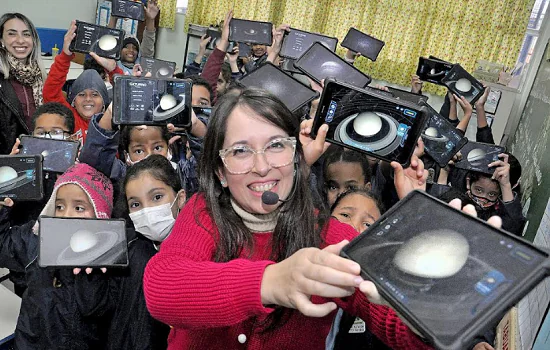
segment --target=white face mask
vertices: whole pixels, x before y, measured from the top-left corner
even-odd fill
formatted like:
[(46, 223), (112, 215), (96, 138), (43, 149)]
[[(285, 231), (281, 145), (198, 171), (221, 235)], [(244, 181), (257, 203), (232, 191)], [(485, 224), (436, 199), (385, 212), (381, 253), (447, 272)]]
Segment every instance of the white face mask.
[(168, 237), (174, 224), (176, 219), (173, 216), (171, 208), (177, 200), (177, 195), (172, 204), (168, 203), (157, 206), (145, 208), (133, 213), (129, 214), (136, 230), (149, 239), (156, 242), (162, 242)]

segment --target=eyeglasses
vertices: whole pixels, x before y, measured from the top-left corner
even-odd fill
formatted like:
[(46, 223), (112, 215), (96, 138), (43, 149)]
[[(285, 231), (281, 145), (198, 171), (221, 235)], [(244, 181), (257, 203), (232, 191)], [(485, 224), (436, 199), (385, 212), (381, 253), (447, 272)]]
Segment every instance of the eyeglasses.
[(46, 137), (54, 139), (66, 139), (70, 137), (71, 135), (70, 133), (58, 128), (54, 128), (49, 131), (44, 131), (46, 130), (40, 129), (34, 130), (33, 135), (33, 136), (38, 137), (46, 138)]
[(256, 160), (255, 155), (263, 154), (267, 163), (274, 168), (279, 168), (291, 164), (294, 158), (296, 147), (296, 137), (288, 137), (275, 139), (269, 142), (261, 150), (255, 150), (246, 145), (238, 145), (225, 149), (219, 151), (219, 154), (225, 166), (230, 173), (235, 175), (248, 173), (254, 168)]

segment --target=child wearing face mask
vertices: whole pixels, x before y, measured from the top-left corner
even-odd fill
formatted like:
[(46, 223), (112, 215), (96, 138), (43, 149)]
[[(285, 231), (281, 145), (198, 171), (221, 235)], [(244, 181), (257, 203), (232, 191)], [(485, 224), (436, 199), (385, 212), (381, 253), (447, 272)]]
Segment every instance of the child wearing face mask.
[(161, 244), (169, 235), (181, 207), (185, 204), (186, 196), (182, 189), (176, 173), (168, 160), (160, 155), (153, 155), (128, 168), (122, 187), (124, 193), (121, 197), (119, 208), (124, 208), (121, 216), (129, 216), (135, 229), (127, 228), (128, 247), (130, 266), (122, 277), (113, 279), (111, 286), (116, 296), (112, 320), (108, 338), (108, 348), (112, 350), (145, 348), (150, 349), (166, 349), (169, 327), (152, 318), (146, 307), (142, 285), (143, 273), (146, 265), (152, 256), (156, 254)]
[[(495, 168), (493, 175), (489, 175), (476, 172), (467, 172), (465, 183), (466, 192), (457, 187), (452, 187), (446, 192), (442, 194), (439, 198), (448, 202), (454, 198), (460, 198), (464, 203), (474, 205), (478, 213), (478, 217), (485, 220), (495, 215), (499, 215), (502, 219), (502, 228), (505, 230), (517, 235), (521, 235), (526, 221), (525, 217), (523, 216), (519, 192), (519, 179), (521, 175), (521, 166), (512, 155), (503, 153), (498, 155), (499, 160), (488, 165)], [(447, 172), (442, 172), (443, 178), (440, 174), (440, 183), (445, 184)]]
[[(39, 247), (38, 224), (34, 219), (20, 226), (11, 226), (10, 221), (10, 207), (14, 205), (12, 199), (5, 199), (0, 205), (0, 266), (25, 274), (27, 289), (22, 298), (21, 308), (15, 332), (15, 349), (101, 349), (106, 342), (104, 325), (108, 323), (104, 315), (92, 313), (102, 303), (103, 288), (107, 275), (97, 271), (87, 274), (82, 273), (75, 275), (71, 268), (43, 268), (38, 265), (38, 251)], [(76, 164), (58, 178), (52, 194), (41, 215), (70, 218), (89, 218), (106, 219), (110, 217), (113, 205), (113, 187), (108, 178), (86, 164)]]

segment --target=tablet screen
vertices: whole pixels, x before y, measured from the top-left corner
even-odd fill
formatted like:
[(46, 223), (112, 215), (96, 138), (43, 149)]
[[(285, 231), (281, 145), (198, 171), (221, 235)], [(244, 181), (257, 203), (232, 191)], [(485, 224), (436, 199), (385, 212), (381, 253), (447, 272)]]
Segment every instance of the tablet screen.
[(338, 39), (336, 38), (291, 28), (289, 33), (285, 35), (280, 52), (280, 56), (293, 59), (297, 59), (301, 57), (315, 42), (319, 42), (332, 51), (336, 50)]
[(419, 57), (419, 62), (416, 73), (422, 81), (425, 81), (437, 84), (442, 84), (441, 81), (445, 76), (453, 67), (453, 65), (448, 63), (437, 60), (429, 59), (423, 57)]
[(48, 171), (62, 173), (74, 164), (79, 150), (80, 143), (76, 141), (59, 140), (48, 138), (26, 136), (22, 135), (21, 138), (21, 147), (20, 154), (25, 155), (43, 155), (43, 170)]
[(148, 73), (151, 73), (151, 77), (159, 79), (166, 78), (172, 78), (175, 71), (176, 63), (152, 58), (141, 57), (140, 64), (143, 70), (142, 75), (143, 76)]
[(335, 143), (363, 152), (371, 154), (378, 158), (389, 161), (396, 161), (402, 164), (408, 164), (412, 155), (417, 140), (425, 124), (426, 114), (423, 108), (409, 103), (334, 82), (330, 80), (325, 86), (314, 123), (313, 129), (315, 133), (323, 123), (329, 124), (327, 141)]
[(279, 98), (291, 111), (295, 111), (318, 96), (318, 93), (289, 75), (285, 73), (273, 65), (268, 63), (255, 70), (251, 73), (243, 77), (238, 83), (246, 87), (257, 87), (268, 91)]
[(42, 161), (41, 156), (24, 156), (20, 155), (10, 156), (1, 155), (0, 158), (0, 201), (7, 197), (17, 201), (30, 200), (41, 200), (43, 196), (42, 184), (43, 180), (42, 175)]
[(329, 78), (334, 78), (339, 81), (345, 82), (361, 88), (365, 87), (371, 82), (371, 78), (364, 74), (356, 68), (346, 62), (335, 53), (326, 48), (325, 46), (319, 43), (315, 43), (303, 56), (295, 62), (295, 66), (313, 79), (319, 83), (324, 79)]
[(487, 166), (491, 163), (499, 160), (498, 155), (505, 152), (505, 148), (500, 146), (490, 144), (473, 142), (469, 142), (461, 149), (462, 159), (455, 163), (455, 167), (488, 174), (493, 174), (495, 169), (494, 167)]
[[(537, 249), (529, 243), (497, 229), (423, 193), (415, 191), (401, 201), (362, 234), (342, 250), (344, 254), (360, 264), (365, 278), (372, 280), (394, 308), (410, 321), (416, 318), (415, 327), (434, 342), (437, 348), (453, 349), (463, 349), (476, 335), (501, 318), (503, 313), (525, 294), (544, 277), (543, 264), (547, 264), (548, 254)], [(479, 321), (487, 317), (489, 312), (493, 319), (486, 319), (484, 324)], [(478, 326), (468, 331), (469, 326), (477, 322)], [(539, 275), (533, 275), (538, 269)]]
[(144, 21), (144, 8), (142, 3), (133, 1), (125, 0), (112, 0), (112, 14), (118, 17), (129, 18), (134, 19), (140, 21)]
[(457, 63), (446, 75), (442, 80), (442, 83), (446, 85), (455, 95), (465, 97), (468, 102), (473, 105), (483, 94), (485, 89), (482, 84), (471, 75), (459, 65)]
[(70, 45), (70, 50), (72, 51), (84, 53), (95, 52), (98, 56), (119, 60), (122, 47), (124, 36), (124, 32), (121, 30), (113, 29), (83, 22), (77, 21), (76, 24), (76, 35)]
[(54, 266), (77, 267), (108, 267), (127, 266), (128, 260), (126, 232), (124, 220), (90, 219), (40, 217), (39, 230), (40, 243), (39, 254), (39, 265), (43, 267)]
[(157, 125), (165, 125), (171, 122), (174, 126), (187, 127), (191, 125), (191, 89), (192, 85), (190, 82), (178, 79), (160, 79), (138, 78), (127, 76), (116, 76), (114, 88), (113, 121), (118, 124)]
[(229, 40), (232, 41), (242, 43), (261, 44), (271, 46), (272, 42), (272, 23), (246, 20), (233, 18), (230, 23), (230, 27)]
[(384, 42), (371, 36), (361, 32), (354, 28), (350, 28), (346, 36), (342, 42), (341, 46), (349, 49), (355, 52), (357, 52), (375, 62), (379, 54), (385, 44)]

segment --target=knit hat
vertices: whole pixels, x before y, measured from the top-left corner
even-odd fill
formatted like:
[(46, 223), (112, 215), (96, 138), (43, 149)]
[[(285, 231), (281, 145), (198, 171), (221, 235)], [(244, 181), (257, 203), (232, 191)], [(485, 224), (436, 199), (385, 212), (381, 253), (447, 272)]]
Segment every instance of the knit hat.
[(133, 44), (136, 48), (139, 54), (140, 49), (140, 45), (138, 41), (135, 37), (129, 36), (127, 36), (123, 41), (122, 49), (123, 48), (124, 48), (129, 44)]
[(73, 105), (74, 100), (78, 94), (87, 89), (91, 89), (97, 91), (101, 96), (103, 100), (103, 104), (107, 106), (111, 103), (105, 83), (97, 71), (93, 69), (88, 69), (83, 71), (73, 83), (70, 90), (68, 98), (70, 104)]
[(55, 203), (58, 189), (62, 186), (68, 184), (74, 184), (80, 187), (87, 195), (93, 206), (96, 218), (101, 219), (110, 218), (113, 207), (113, 186), (110, 180), (104, 175), (89, 165), (82, 163), (78, 163), (69, 168), (66, 172), (59, 176), (56, 182), (51, 196), (40, 215), (43, 216), (55, 216)]

